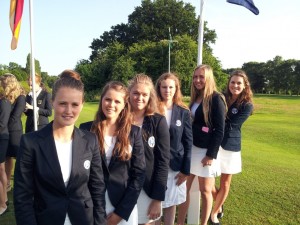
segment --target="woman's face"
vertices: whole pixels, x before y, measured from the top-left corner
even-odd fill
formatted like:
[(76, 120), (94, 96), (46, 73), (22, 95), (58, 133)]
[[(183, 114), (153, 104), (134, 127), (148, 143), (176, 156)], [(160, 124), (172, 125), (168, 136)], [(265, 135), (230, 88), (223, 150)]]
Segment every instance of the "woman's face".
[(175, 81), (172, 79), (165, 79), (167, 80), (162, 80), (160, 84), (160, 93), (163, 99), (163, 101), (172, 101), (176, 91)]
[(140, 111), (145, 110), (149, 102), (150, 96), (150, 88), (148, 85), (142, 84), (135, 84), (130, 91), (130, 102), (133, 111)]
[[(41, 85), (37, 82), (35, 82), (35, 87), (37, 91), (39, 90), (40, 86)], [(31, 91), (32, 89), (32, 81), (30, 78), (28, 81), (28, 84), (30, 88)]]
[(244, 79), (242, 77), (238, 76), (232, 76), (230, 79), (229, 86), (229, 90), (233, 97), (237, 97), (238, 95), (242, 93), (245, 88), (245, 86)]
[(195, 70), (193, 77), (193, 83), (194, 87), (198, 90), (200, 90), (204, 89), (206, 81), (205, 74), (205, 70), (203, 69), (197, 68), (199, 69)]
[(61, 87), (57, 92), (55, 96), (55, 98), (52, 103), (54, 111), (54, 124), (58, 125), (60, 127), (69, 126), (74, 125), (78, 118), (83, 107), (83, 93), (79, 90), (67, 87)]
[(107, 121), (108, 120), (116, 121), (119, 116), (119, 115), (124, 108), (125, 107), (125, 103), (124, 98), (125, 98), (125, 94), (121, 92), (119, 92), (113, 89), (109, 89), (105, 94), (102, 99), (101, 106), (103, 112), (106, 117)]

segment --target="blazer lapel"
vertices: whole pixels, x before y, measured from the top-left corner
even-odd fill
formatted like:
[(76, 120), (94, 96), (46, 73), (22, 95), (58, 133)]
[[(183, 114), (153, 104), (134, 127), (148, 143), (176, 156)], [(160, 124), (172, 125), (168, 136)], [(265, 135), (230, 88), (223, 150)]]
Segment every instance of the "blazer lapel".
[(70, 177), (68, 184), (68, 189), (75, 181), (76, 183), (76, 176), (78, 176), (80, 169), (82, 169), (85, 167), (84, 166), (81, 161), (82, 156), (83, 157), (86, 146), (87, 143), (85, 138), (83, 138), (83, 136), (79, 129), (75, 127), (74, 130), (73, 140), (72, 145), (72, 165)]
[(41, 130), (42, 141), (39, 143), (41, 151), (42, 151), (48, 165), (54, 174), (54, 176), (58, 185), (65, 187), (62, 174), (61, 169), (58, 158), (54, 139), (53, 134), (52, 126), (52, 122), (46, 126), (43, 130)]

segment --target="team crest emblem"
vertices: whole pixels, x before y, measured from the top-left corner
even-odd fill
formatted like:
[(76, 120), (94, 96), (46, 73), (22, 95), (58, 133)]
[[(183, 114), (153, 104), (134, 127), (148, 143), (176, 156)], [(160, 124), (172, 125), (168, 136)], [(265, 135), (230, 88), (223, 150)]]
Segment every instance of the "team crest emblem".
[(155, 140), (154, 136), (150, 136), (152, 137), (149, 137), (148, 142), (148, 144), (152, 149), (155, 145)]
[(182, 124), (180, 120), (177, 120), (176, 122), (176, 126), (181, 126)]
[(90, 161), (88, 160), (87, 159), (84, 163), (84, 168), (88, 170), (90, 167)]
[(237, 114), (238, 113), (238, 109), (236, 108), (232, 108), (232, 114)]

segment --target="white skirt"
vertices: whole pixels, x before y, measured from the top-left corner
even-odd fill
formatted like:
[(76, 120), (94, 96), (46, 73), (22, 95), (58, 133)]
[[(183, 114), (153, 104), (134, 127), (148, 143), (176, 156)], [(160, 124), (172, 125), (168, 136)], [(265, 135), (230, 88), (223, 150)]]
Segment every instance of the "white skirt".
[(200, 148), (193, 145), (192, 147), (191, 162), (191, 166), (190, 173), (200, 177), (215, 177), (220, 175), (220, 164), (219, 157), (218, 155), (217, 159), (213, 159), (213, 161), (211, 165), (209, 166), (210, 165), (203, 166), (202, 162), (201, 164), (202, 159), (206, 156), (207, 149), (205, 148)]
[[(135, 205), (128, 220), (129, 221), (127, 221), (123, 219), (117, 224), (119, 225), (138, 225), (138, 215), (137, 205)], [(108, 195), (108, 194), (107, 190), (105, 194), (106, 206), (106, 214), (108, 215), (113, 212), (115, 208), (114, 207), (111, 202)]]
[(148, 212), (149, 206), (151, 203), (153, 199), (150, 198), (142, 188), (142, 190), (140, 194), (137, 202), (138, 212), (138, 224), (141, 224), (150, 223), (154, 221), (159, 220), (162, 214), (162, 206), (161, 208), (161, 212), (160, 217), (154, 220), (150, 220), (148, 216)]
[(165, 195), (165, 199), (162, 203), (162, 207), (165, 208), (172, 207), (170, 206), (178, 205), (186, 201), (186, 182), (183, 182), (180, 186), (176, 185), (177, 179), (174, 177), (179, 173), (178, 171), (176, 172), (170, 169), (169, 168), (167, 184), (167, 189)]
[(218, 155), (218, 157), (220, 161), (221, 169), (221, 173), (226, 174), (236, 174), (241, 172), (242, 170), (241, 151), (238, 151), (238, 152), (226, 150), (222, 148), (220, 148)]

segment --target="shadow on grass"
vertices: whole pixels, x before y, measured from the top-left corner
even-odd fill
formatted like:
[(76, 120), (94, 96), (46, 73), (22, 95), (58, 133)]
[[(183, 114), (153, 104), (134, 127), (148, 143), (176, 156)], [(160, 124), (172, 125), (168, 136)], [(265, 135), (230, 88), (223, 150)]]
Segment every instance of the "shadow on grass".
[(14, 210), (13, 201), (13, 193), (12, 189), (9, 193), (8, 191), (8, 200), (9, 202), (8, 211), (7, 211), (1, 216), (0, 217), (0, 225), (16, 225)]

